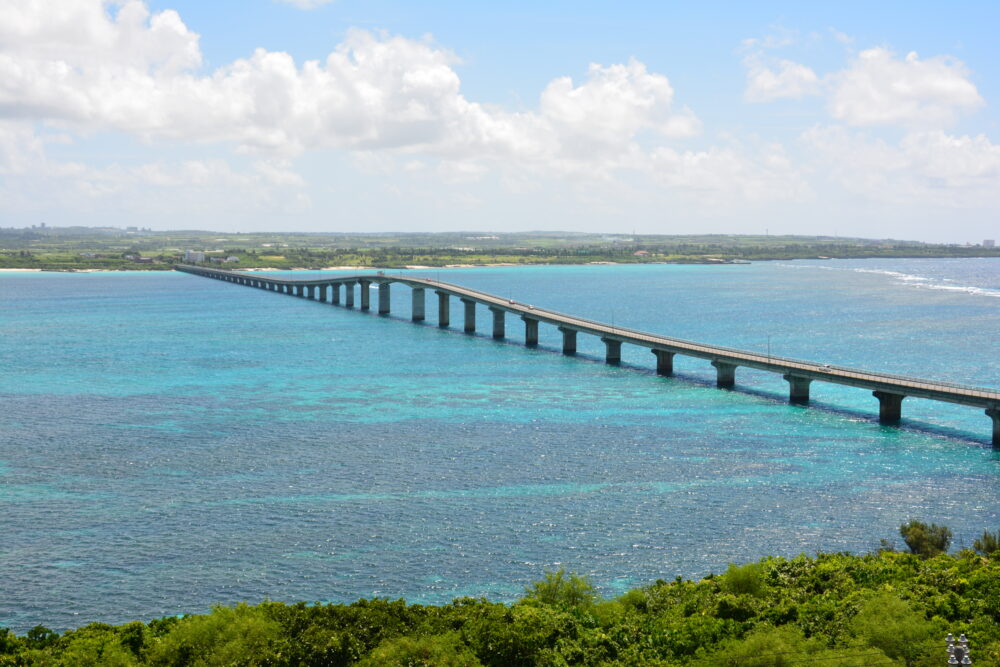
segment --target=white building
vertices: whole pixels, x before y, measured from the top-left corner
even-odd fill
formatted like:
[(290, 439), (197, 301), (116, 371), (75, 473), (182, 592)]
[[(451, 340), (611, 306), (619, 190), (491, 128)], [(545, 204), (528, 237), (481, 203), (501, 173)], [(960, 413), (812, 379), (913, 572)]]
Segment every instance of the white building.
[(197, 263), (205, 261), (205, 253), (201, 251), (186, 250), (184, 254), (184, 261)]

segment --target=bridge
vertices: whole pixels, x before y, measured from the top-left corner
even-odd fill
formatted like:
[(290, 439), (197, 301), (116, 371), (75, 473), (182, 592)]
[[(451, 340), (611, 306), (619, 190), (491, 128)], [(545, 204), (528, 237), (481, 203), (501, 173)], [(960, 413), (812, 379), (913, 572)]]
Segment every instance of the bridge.
[(370, 286), (376, 283), (378, 294), (377, 313), (389, 315), (391, 286), (399, 283), (412, 289), (411, 319), (415, 322), (425, 321), (427, 289), (437, 295), (437, 323), (442, 329), (450, 326), (452, 298), (457, 298), (462, 305), (463, 327), (466, 333), (477, 332), (476, 305), (486, 306), (492, 315), (492, 334), (495, 339), (505, 339), (507, 315), (519, 317), (524, 325), (524, 344), (529, 347), (537, 346), (539, 323), (555, 325), (562, 334), (562, 353), (568, 355), (576, 354), (578, 333), (596, 336), (606, 345), (605, 361), (610, 364), (620, 363), (622, 344), (647, 347), (656, 357), (656, 372), (661, 375), (672, 375), (674, 356), (678, 354), (708, 360), (717, 372), (717, 387), (730, 388), (735, 386), (737, 367), (748, 367), (780, 374), (789, 383), (789, 401), (798, 404), (808, 404), (810, 386), (813, 381), (827, 382), (870, 390), (879, 403), (879, 421), (884, 424), (899, 424), (902, 401), (909, 396), (982, 408), (992, 421), (992, 444), (1000, 449), (1000, 390), (863, 370), (769, 355), (725, 347), (694, 342), (615, 326), (524, 304), (476, 290), (431, 279), (369, 274), (350, 276), (295, 278), (256, 274), (188, 265), (176, 265), (177, 270), (233, 283), (325, 302), (350, 308), (357, 306), (363, 311), (370, 311)]

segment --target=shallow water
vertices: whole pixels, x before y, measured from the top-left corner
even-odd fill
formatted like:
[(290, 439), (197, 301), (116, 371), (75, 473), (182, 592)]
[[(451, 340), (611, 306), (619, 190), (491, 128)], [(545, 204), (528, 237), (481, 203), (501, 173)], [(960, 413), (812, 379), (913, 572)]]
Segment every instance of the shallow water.
[[(989, 443), (990, 423), (981, 410), (907, 398), (902, 429), (878, 426), (876, 400), (864, 390), (813, 383), (811, 409), (786, 404), (787, 383), (771, 373), (738, 370), (739, 391), (718, 391), (708, 362), (677, 356), (675, 378), (657, 378), (649, 351), (625, 346), (623, 367), (607, 367), (597, 338), (580, 336), (581, 359), (564, 358), (556, 329), (542, 325), (539, 350), (520, 346), (521, 323), (508, 317), (508, 342), (438, 329), (429, 298), (427, 326), (409, 324), (409, 289), (392, 288), (393, 316), (386, 318), (179, 273), (0, 274), (0, 528), (0, 624), (21, 632), (39, 622), (60, 629), (97, 620), (111, 622), (206, 610), (212, 602), (275, 600), (345, 601), (376, 595), (437, 604), (465, 594), (512, 600), (531, 581), (559, 565), (589, 575), (606, 596), (662, 578), (697, 577), (761, 555), (869, 550), (911, 516), (947, 524), (965, 546), (985, 528), (1000, 528), (1000, 467)], [(1000, 260), (799, 261), (719, 266), (506, 267), (413, 272), (565, 312), (668, 335), (824, 362), (1000, 387)], [(489, 334), (488, 310), (480, 310), (480, 329)]]

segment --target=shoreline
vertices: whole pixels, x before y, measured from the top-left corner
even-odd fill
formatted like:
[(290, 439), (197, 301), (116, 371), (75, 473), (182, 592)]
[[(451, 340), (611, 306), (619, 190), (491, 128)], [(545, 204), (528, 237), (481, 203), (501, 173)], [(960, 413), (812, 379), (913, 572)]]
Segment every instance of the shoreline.
[[(597, 261), (595, 262), (564, 264), (541, 263), (535, 264), (504, 262), (500, 263), (472, 264), (451, 264), (439, 266), (423, 265), (406, 265), (402, 267), (352, 266), (333, 266), (317, 268), (299, 267), (284, 268), (274, 267), (250, 267), (246, 268), (230, 267), (226, 269), (248, 273), (255, 272), (282, 271), (370, 271), (431, 270), (479, 268), (556, 266), (579, 266), (618, 265), (622, 263), (607, 261)], [(122, 269), (100, 269), (96, 268), (78, 269), (9, 268), (0, 268), (0, 273), (8, 272), (29, 273), (99, 273), (173, 271), (173, 267), (167, 268), (139, 269), (126, 268)], [(645, 265), (659, 265), (674, 264), (673, 262), (644, 262)], [(718, 264), (721, 262), (706, 262), (706, 264)]]
[[(532, 263), (496, 262), (477, 264), (448, 264), (439, 266), (425, 265), (406, 265), (399, 267), (359, 266), (346, 266), (342, 265), (317, 268), (301, 267), (282, 268), (276, 267), (221, 267), (225, 270), (239, 271), (244, 273), (278, 271), (384, 271), (388, 272), (413, 270), (418, 271), (436, 271), (452, 269), (512, 267), (568, 266), (613, 266), (686, 265), (715, 266), (746, 265), (763, 262), (790, 261), (882, 260), (921, 259), (977, 259), (992, 258), (992, 256), (876, 256), (853, 257), (798, 257), (745, 260), (712, 259), (695, 261), (622, 262), (608, 261), (600, 261), (559, 263), (549, 262)], [(174, 271), (173, 265), (161, 267), (149, 268), (0, 268), (0, 274), (7, 273), (139, 273)]]

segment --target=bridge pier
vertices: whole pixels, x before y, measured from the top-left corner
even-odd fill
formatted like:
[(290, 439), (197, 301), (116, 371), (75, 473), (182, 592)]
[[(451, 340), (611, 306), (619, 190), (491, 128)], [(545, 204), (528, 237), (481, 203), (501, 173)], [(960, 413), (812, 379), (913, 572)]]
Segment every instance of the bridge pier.
[(326, 302), (328, 285), (327, 284), (323, 284), (318, 286), (319, 293), (318, 300), (322, 302)]
[(315, 299), (315, 286), (313, 285), (308, 285), (307, 288), (307, 297), (310, 299)]
[(577, 350), (577, 330), (559, 327), (559, 331), (563, 334), (562, 353), (565, 355), (575, 355)]
[(304, 286), (302, 285), (296, 285), (295, 288), (295, 296), (299, 297), (303, 297), (304, 295)]
[(360, 310), (365, 311), (370, 310), (370, 281), (362, 280), (357, 282), (360, 286)]
[(476, 330), (476, 309), (475, 311), (476, 301), (465, 299), (459, 299), (464, 305), (464, 333), (474, 333)]
[(505, 339), (505, 312), (501, 309), (491, 307), (489, 309), (493, 316), (493, 339)]
[(352, 281), (344, 282), (345, 294), (345, 308), (353, 308), (355, 300), (355, 291), (354, 289), (356, 282)]
[(390, 312), (391, 299), (390, 284), (385, 282), (378, 285), (379, 300), (378, 313), (381, 315), (388, 315)]
[(992, 419), (993, 430), (992, 431), (992, 443), (994, 448), (1000, 448), (1000, 407), (996, 407), (994, 408), (990, 408), (985, 411), (986, 415)]
[(879, 422), (883, 424), (890, 425), (898, 424), (901, 419), (901, 404), (906, 395), (875, 390), (872, 395), (879, 400)]
[(412, 306), (411, 310), (412, 314), (411, 318), (413, 322), (420, 322), (425, 320), (425, 290), (422, 288), (413, 287), (412, 290)]
[(538, 344), (538, 331), (539, 321), (535, 319), (522, 316), (522, 319), (525, 325), (525, 347), (536, 347)]
[(675, 353), (664, 350), (654, 349), (650, 351), (656, 356), (657, 365), (656, 369), (657, 375), (668, 376), (673, 374), (673, 360)]
[(436, 291), (438, 298), (438, 326), (441, 328), (447, 328), (450, 324), (450, 295), (444, 292)]
[(730, 363), (716, 360), (710, 363), (717, 369), (717, 387), (722, 388), (732, 388), (735, 384), (735, 372), (737, 365)]
[(605, 338), (601, 338), (602, 342), (604, 342), (606, 346), (606, 363), (616, 365), (621, 362), (621, 347), (622, 343), (620, 340)]
[(809, 391), (812, 378), (797, 376), (790, 374), (785, 374), (783, 377), (789, 384), (790, 389), (789, 402), (795, 404), (807, 404), (809, 401)]
[(333, 283), (330, 285), (331, 291), (331, 303), (334, 305), (339, 305), (341, 300), (340, 295), (341, 289), (341, 283)]

